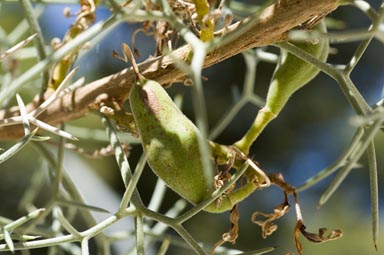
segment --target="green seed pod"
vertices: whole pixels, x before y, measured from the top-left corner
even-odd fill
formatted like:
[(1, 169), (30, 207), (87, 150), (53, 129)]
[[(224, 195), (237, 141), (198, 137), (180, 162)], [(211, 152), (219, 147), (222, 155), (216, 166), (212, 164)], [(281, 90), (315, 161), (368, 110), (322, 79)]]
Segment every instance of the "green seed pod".
[[(316, 67), (282, 49), (279, 63), (277, 65), (274, 73), (272, 77), (267, 96), (265, 108), (269, 109), (273, 114), (278, 115), (281, 110), (287, 102), (291, 95), (310, 81), (321, 71)], [(310, 41), (309, 41), (294, 44), (308, 53), (322, 61), (326, 61), (329, 50), (329, 43), (327, 39), (322, 39), (315, 43)], [(316, 28), (318, 30), (325, 33), (325, 25), (323, 20)]]
[(174, 103), (162, 86), (158, 82), (147, 80), (133, 87), (129, 99), (131, 108), (142, 142), (143, 148), (147, 153), (148, 157), (147, 161), (152, 170), (173, 190), (189, 202), (196, 204), (209, 197), (213, 190), (213, 176), (211, 180), (205, 180), (198, 142), (198, 129), (180, 110)]
[[(250, 147), (270, 121), (277, 117), (291, 96), (299, 89), (309, 83), (320, 71), (317, 67), (287, 52), (286, 50), (282, 49), (280, 59), (273, 74), (268, 91), (265, 105), (258, 113), (249, 131), (234, 145), (244, 153), (248, 154)], [(329, 49), (329, 43), (327, 39), (321, 39), (316, 43), (310, 42), (294, 43), (299, 47), (320, 60), (323, 61), (327, 60)], [(321, 32), (325, 32), (326, 29), (324, 20), (322, 20), (316, 28)]]

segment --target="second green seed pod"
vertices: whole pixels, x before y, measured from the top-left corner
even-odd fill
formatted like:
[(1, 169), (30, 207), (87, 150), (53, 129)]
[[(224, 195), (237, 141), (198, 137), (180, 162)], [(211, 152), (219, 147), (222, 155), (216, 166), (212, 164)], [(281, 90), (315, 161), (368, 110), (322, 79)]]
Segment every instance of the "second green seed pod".
[(158, 82), (147, 80), (138, 84), (133, 87), (129, 98), (131, 108), (142, 142), (143, 147), (148, 155), (148, 164), (152, 169), (168, 186), (182, 197), (194, 204), (196, 204), (209, 197), (213, 190), (212, 183), (213, 178), (206, 181), (203, 169), (199, 147), (198, 138), (199, 132), (197, 128), (180, 110), (174, 103), (162, 86)]

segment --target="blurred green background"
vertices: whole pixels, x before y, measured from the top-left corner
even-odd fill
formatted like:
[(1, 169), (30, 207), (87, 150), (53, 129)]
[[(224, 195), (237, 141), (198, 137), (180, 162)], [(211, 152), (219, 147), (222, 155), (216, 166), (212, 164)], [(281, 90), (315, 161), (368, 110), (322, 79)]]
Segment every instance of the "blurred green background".
[[(355, 114), (335, 81), (321, 73), (311, 84), (295, 94), (279, 117), (269, 125), (254, 145), (250, 154), (255, 158), (266, 172), (282, 172), (287, 182), (297, 186), (336, 160), (349, 143), (355, 130), (350, 121)], [(319, 227), (344, 230), (344, 236), (340, 240), (318, 245), (304, 241), (304, 254), (354, 254), (358, 255), (375, 254), (371, 235), (370, 192), (368, 170), (363, 159), (361, 168), (354, 170), (326, 205), (318, 210), (317, 202), (333, 176), (328, 178), (317, 185), (299, 194), (307, 231), (316, 232)], [(272, 254), (282, 254), (295, 251), (293, 239), (293, 230), (296, 219), (293, 207), (288, 215), (277, 221), (280, 229), (264, 241), (261, 237), (261, 229), (250, 222), (251, 214), (255, 211), (271, 212), (284, 199), (281, 190), (272, 188), (256, 192), (240, 205), (240, 224), (239, 237), (233, 249), (252, 250), (269, 246), (279, 246)], [(90, 204), (113, 209), (116, 204), (110, 204), (112, 199), (117, 203), (125, 190), (114, 158), (89, 159), (83, 156), (68, 152), (66, 167), (70, 174), (79, 179), (80, 189), (84, 188), (84, 195)], [(226, 114), (242, 91), (246, 67), (242, 55), (238, 55), (203, 71), (204, 85), (209, 123), (211, 128)], [(36, 149), (28, 145), (22, 152), (0, 166), (0, 215), (14, 219), (25, 214), (25, 208), (19, 208), (20, 201), (30, 187), (33, 174), (47, 167)], [(75, 65), (79, 67), (78, 77), (84, 76), (87, 82), (112, 74), (126, 67), (126, 64), (112, 57), (112, 50), (120, 50), (121, 42), (130, 43), (132, 34), (138, 25), (122, 23), (89, 50), (84, 50)], [(352, 79), (369, 103), (373, 104), (381, 99), (384, 80), (384, 55), (383, 44), (373, 41), (352, 74)], [(229, 213), (216, 215), (203, 212), (187, 222), (186, 227), (198, 241), (213, 244), (221, 238), (221, 234), (229, 230)], [(75, 18), (64, 18), (63, 11), (64, 5), (46, 5), (39, 20), (47, 43), (55, 37), (61, 38)], [(251, 103), (241, 110), (234, 120), (215, 141), (230, 145), (241, 137), (251, 124), (259, 108)], [(72, 122), (71, 126), (102, 130), (101, 135), (89, 133), (89, 139), (82, 138), (77, 145), (91, 150), (105, 146), (102, 127), (99, 118), (91, 114), (86, 117)], [(341, 7), (329, 16), (334, 19), (343, 21), (347, 29), (367, 28), (370, 24), (366, 16), (354, 7)], [(6, 31), (12, 31), (23, 17), (23, 11), (18, 3), (2, 3), (0, 10), (0, 25)], [(260, 62), (256, 69), (255, 91), (260, 97), (265, 97), (274, 64)], [(332, 44), (333, 52), (328, 61), (335, 64), (343, 64), (350, 60), (359, 42)], [(142, 176), (138, 188), (145, 203), (150, 200), (156, 181), (155, 175), (148, 168)], [(183, 95), (183, 111), (193, 120), (192, 100), (189, 88), (176, 83), (168, 90), (171, 95)], [(137, 44), (141, 55), (140, 62), (154, 52), (154, 40), (140, 33)], [(380, 186), (380, 199), (382, 199), (383, 167), (383, 136), (381, 132), (376, 138)], [(42, 173), (43, 189), (36, 190), (39, 195), (35, 206), (43, 206), (49, 195), (50, 184), (46, 173)], [(161, 212), (167, 211), (178, 198), (172, 191), (168, 191)], [(130, 158), (133, 167), (141, 152), (141, 146), (133, 145)], [(36, 92), (36, 84), (22, 90), (23, 98), (32, 98)], [(97, 20), (106, 19), (110, 14), (108, 9), (100, 7), (97, 12)], [(167, 254), (194, 254), (188, 250), (176, 248), (172, 246)], [(34, 64), (33, 60), (20, 63), (20, 72)], [(1, 142), (0, 147), (8, 148), (13, 143)], [(0, 36), (1, 53), (6, 49)], [(269, 46), (268, 51), (278, 53), (277, 49)], [(378, 7), (379, 1), (369, 1), (374, 6)], [(380, 243), (379, 252), (384, 252), (384, 245)], [(76, 11), (77, 5), (72, 5), (71, 10)], [(45, 250), (38, 250), (36, 254), (43, 254)], [(170, 235), (177, 235), (170, 230)], [(92, 140), (97, 137), (99, 141)]]

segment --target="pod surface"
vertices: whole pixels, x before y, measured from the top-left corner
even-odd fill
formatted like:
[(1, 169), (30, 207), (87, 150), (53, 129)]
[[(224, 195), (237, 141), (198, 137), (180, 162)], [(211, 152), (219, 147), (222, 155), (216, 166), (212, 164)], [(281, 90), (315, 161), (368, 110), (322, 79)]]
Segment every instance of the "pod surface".
[(212, 180), (205, 180), (198, 143), (198, 129), (180, 110), (174, 103), (162, 86), (158, 83), (154, 81), (147, 81), (140, 85), (135, 85), (132, 89), (130, 96), (130, 103), (132, 112), (142, 141), (143, 149), (147, 152), (149, 165), (155, 174), (159, 176), (169, 187), (185, 199), (194, 204), (199, 203), (210, 195), (213, 191), (212, 184)]

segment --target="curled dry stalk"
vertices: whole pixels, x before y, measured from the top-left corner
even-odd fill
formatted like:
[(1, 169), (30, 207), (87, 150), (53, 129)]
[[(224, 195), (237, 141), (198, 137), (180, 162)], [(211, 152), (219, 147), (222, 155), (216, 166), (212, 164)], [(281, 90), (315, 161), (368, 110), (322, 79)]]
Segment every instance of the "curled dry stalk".
[[(327, 229), (325, 228), (319, 228), (319, 234), (312, 233), (305, 231), (306, 227), (304, 224), (304, 221), (302, 213), (299, 202), (298, 195), (295, 188), (289, 184), (285, 182), (285, 181), (281, 173), (277, 174), (269, 174), (272, 183), (277, 186), (284, 190), (284, 202), (275, 209), (274, 214), (270, 215), (267, 219), (262, 225), (266, 224), (267, 221), (268, 226), (272, 226), (272, 233), (276, 227), (270, 224), (271, 220), (269, 219), (277, 219), (282, 216), (288, 211), (290, 206), (288, 200), (288, 195), (291, 194), (293, 195), (295, 203), (295, 209), (297, 220), (296, 225), (294, 231), (294, 239), (297, 251), (301, 255), (302, 253), (302, 245), (299, 239), (299, 232), (309, 241), (317, 243), (322, 243), (328, 241), (335, 240), (343, 236), (343, 232), (339, 229), (333, 230), (331, 232), (328, 236), (324, 236)], [(267, 226), (267, 231), (266, 235), (270, 232)]]
[(225, 233), (222, 235), (222, 239), (215, 244), (211, 250), (210, 254), (213, 255), (215, 252), (217, 248), (218, 248), (225, 243), (228, 242), (232, 244), (235, 244), (237, 237), (238, 239), (239, 224), (240, 214), (239, 216), (238, 204), (237, 204), (231, 209), (230, 216), (231, 228), (229, 232)]
[[(333, 230), (325, 237), (326, 228), (320, 228), (318, 234), (307, 232), (300, 206), (298, 195), (295, 188), (284, 180), (283, 175), (280, 173), (267, 174), (271, 184), (275, 185), (282, 189), (284, 193), (284, 201), (273, 209), (273, 213), (266, 213), (259, 211), (257, 211), (252, 214), (251, 221), (255, 224), (260, 226), (262, 231), (262, 237), (266, 238), (274, 233), (278, 228), (274, 222), (284, 216), (290, 210), (291, 206), (288, 199), (289, 195), (293, 196), (295, 203), (295, 207), (297, 220), (294, 231), (294, 241), (296, 246), (297, 252), (301, 255), (303, 250), (299, 237), (300, 233), (309, 241), (317, 243), (322, 243), (328, 241), (335, 240), (343, 236), (343, 232), (339, 229)], [(214, 254), (216, 249), (223, 244), (227, 242), (234, 244), (239, 234), (239, 227), (238, 223), (239, 219), (238, 203), (232, 209), (230, 213), (231, 228), (229, 232), (223, 234), (222, 239), (215, 244), (211, 250), (211, 254)], [(261, 216), (265, 219), (260, 219)]]

